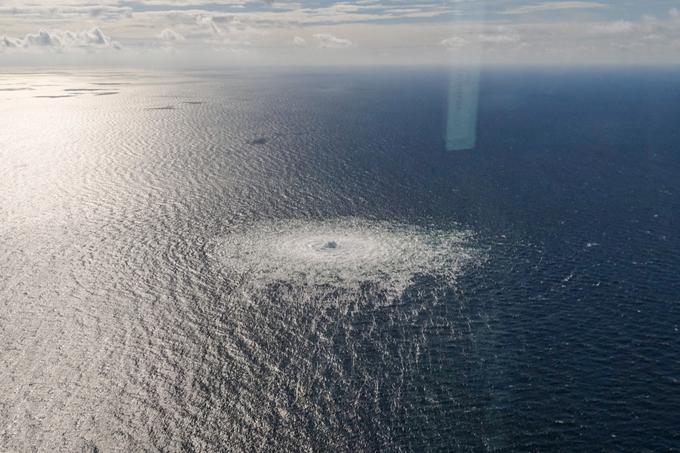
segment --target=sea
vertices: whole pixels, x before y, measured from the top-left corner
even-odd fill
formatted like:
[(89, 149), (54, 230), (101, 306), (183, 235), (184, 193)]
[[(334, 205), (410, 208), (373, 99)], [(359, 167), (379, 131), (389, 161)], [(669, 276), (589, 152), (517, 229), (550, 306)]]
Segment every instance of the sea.
[(469, 100), (475, 105), (474, 148), (446, 150), (452, 68), (439, 67), (243, 68), (183, 72), (97, 69), (4, 70), (0, 76), (0, 452), (219, 452), (680, 451), (680, 69), (672, 67), (620, 67), (484, 67)]

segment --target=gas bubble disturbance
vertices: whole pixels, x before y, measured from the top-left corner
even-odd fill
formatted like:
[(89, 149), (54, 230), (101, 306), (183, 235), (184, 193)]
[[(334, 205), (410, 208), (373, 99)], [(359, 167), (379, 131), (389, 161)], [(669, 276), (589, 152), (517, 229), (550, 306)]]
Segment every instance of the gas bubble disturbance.
[(481, 250), (473, 245), (474, 233), (458, 227), (443, 229), (383, 221), (374, 221), (357, 218), (341, 218), (321, 221), (295, 220), (271, 221), (241, 225), (215, 242), (211, 254), (214, 261), (225, 273), (237, 276), (242, 284), (261, 287), (280, 281), (301, 287), (333, 287), (350, 292), (358, 290), (363, 284), (369, 284), (392, 298), (399, 297), (417, 276), (433, 276), (453, 285), (457, 276), (467, 267), (481, 262), (482, 256)]

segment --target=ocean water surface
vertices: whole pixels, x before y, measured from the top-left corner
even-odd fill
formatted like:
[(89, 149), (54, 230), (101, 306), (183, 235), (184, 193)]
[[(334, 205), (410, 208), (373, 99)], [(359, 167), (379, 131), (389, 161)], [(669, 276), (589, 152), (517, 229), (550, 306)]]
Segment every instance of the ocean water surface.
[(5, 73), (0, 76), (0, 448), (4, 451), (631, 451), (680, 450), (680, 76), (675, 69), (487, 69), (481, 75), (476, 149), (445, 152), (447, 73), (441, 69), (245, 70), (183, 73), (81, 72)]

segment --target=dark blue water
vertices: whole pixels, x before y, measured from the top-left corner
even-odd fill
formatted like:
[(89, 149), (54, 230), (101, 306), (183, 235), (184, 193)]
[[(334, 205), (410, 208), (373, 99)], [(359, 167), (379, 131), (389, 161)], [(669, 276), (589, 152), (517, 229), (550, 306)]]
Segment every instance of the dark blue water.
[[(680, 83), (675, 72), (597, 70), (532, 72), (520, 70), (484, 73), (481, 86), (478, 147), (473, 151), (446, 154), (440, 142), (442, 88), (438, 81), (405, 76), (384, 79), (357, 97), (346, 97), (337, 115), (349, 137), (335, 137), (354, 156), (355, 175), (366, 169), (380, 173), (383, 202), (369, 211), (383, 210), (410, 218), (454, 219), (472, 226), (490, 240), (490, 258), (484, 267), (465, 276), (460, 288), (467, 308), (489, 329), (474, 344), (475, 359), (464, 360), (470, 393), (479, 399), (468, 415), (479, 419), (489, 438), (488, 443), (456, 442), (447, 417), (461, 417), (450, 412), (437, 421), (412, 421), (424, 428), (407, 443), (418, 448), (451, 445), (476, 448), (559, 449), (680, 449), (680, 433), (676, 426), (680, 408), (680, 241), (677, 233), (680, 229)], [(461, 372), (455, 356), (437, 356), (447, 367), (435, 377), (424, 371), (417, 379), (434, 380), (444, 388), (450, 376)], [(357, 115), (341, 116), (343, 109), (371, 103)], [(372, 83), (374, 75), (361, 80)]]
[[(467, 151), (444, 151), (447, 73), (437, 69), (376, 69), (243, 72), (137, 77), (127, 74), (61, 75), (67, 95), (21, 93), (6, 99), (1, 114), (13, 127), (0, 132), (2, 238), (0, 273), (0, 338), (5, 346), (0, 353), (0, 443), (9, 450), (284, 451), (671, 451), (680, 449), (680, 76), (673, 69), (488, 69), (481, 76), (477, 147)], [(77, 89), (113, 80), (121, 82), (100, 98)], [(11, 83), (36, 83), (24, 74)]]
[[(679, 413), (678, 310), (680, 275), (678, 228), (679, 112), (677, 79), (671, 72), (641, 72), (586, 71), (561, 73), (488, 75), (482, 97), (479, 150), (461, 159), (469, 185), (461, 184), (460, 194), (474, 200), (464, 211), (470, 221), (527, 247), (510, 247), (481, 271), (489, 299), (473, 297), (480, 303), (490, 300), (496, 316), (490, 330), (498, 336), (484, 350), (495, 359), (487, 372), (493, 376), (491, 387), (505, 390), (489, 415), (506, 428), (510, 447), (541, 450), (560, 449), (661, 450), (678, 448), (680, 440), (673, 418)], [(459, 173), (451, 161), (449, 172)], [(461, 203), (456, 195), (450, 205)]]

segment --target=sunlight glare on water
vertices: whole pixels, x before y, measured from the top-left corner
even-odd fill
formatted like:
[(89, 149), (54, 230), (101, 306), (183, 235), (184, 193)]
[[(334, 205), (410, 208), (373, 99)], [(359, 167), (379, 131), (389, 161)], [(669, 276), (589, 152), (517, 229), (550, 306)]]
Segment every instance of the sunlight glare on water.
[(393, 69), (264, 73), (240, 72), (169, 74), (108, 72), (0, 74), (0, 451), (261, 451), (358, 451), (671, 450), (677, 443), (677, 370), (679, 343), (679, 167), (677, 131), (680, 83), (676, 73), (555, 73), (484, 70), (480, 76), (474, 152), (446, 152), (444, 139), (449, 73), (433, 69), (407, 75)]

